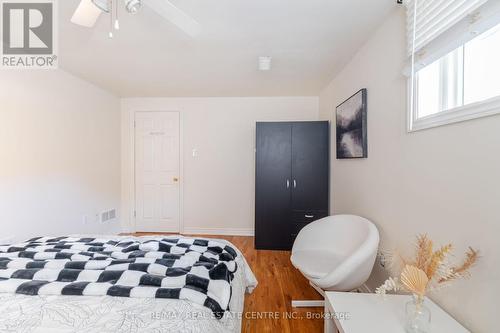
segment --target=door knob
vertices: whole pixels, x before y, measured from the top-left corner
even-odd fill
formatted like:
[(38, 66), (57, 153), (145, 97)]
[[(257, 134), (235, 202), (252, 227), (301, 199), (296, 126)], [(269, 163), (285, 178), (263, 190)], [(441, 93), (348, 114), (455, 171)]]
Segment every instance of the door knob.
[(174, 182), (178, 182), (179, 181), (178, 177), (174, 177), (173, 180)]

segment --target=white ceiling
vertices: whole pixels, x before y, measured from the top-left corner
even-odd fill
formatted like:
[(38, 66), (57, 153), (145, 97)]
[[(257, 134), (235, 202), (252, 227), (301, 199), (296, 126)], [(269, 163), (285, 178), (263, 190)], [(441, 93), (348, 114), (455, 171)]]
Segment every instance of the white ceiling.
[[(146, 6), (135, 17), (120, 11), (120, 29), (112, 40), (108, 38), (109, 15), (102, 15), (93, 29), (80, 27), (68, 22), (80, 0), (60, 0), (59, 39), (59, 66), (122, 97), (173, 96), (260, 96), (317, 95), (349, 59), (396, 5), (394, 0), (172, 0), (173, 3), (201, 23), (203, 29), (201, 35), (192, 39)], [(273, 69), (269, 72), (257, 71), (257, 58), (261, 55), (273, 56)]]

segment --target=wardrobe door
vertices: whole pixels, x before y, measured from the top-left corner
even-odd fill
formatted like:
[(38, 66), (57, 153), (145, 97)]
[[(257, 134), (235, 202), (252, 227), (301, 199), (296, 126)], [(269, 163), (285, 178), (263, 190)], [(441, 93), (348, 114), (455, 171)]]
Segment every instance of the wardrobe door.
[(291, 197), (291, 138), (292, 128), (290, 123), (257, 123), (256, 146), (256, 216), (255, 245), (257, 249), (274, 249), (281, 250), (289, 248), (290, 222), (291, 209), (290, 205)]
[(302, 218), (315, 220), (319, 217), (323, 217), (328, 214), (329, 200), (329, 126), (328, 122), (308, 122), (294, 123), (292, 129), (292, 208), (295, 216), (305, 215)]

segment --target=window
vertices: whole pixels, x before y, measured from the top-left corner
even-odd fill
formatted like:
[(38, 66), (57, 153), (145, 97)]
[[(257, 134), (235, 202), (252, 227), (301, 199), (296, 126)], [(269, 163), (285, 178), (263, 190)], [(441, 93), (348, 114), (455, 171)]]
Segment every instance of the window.
[[(433, 29), (424, 29), (417, 23), (426, 24), (430, 21), (418, 16), (418, 10), (425, 14), (430, 10), (411, 7), (408, 16), (411, 22), (416, 21), (415, 35), (410, 25), (408, 35), (413, 37), (413, 45), (418, 45), (419, 49), (415, 50), (413, 74), (409, 80), (410, 84), (411, 103), (409, 105), (409, 131), (428, 128), (489, 115), (500, 113), (500, 19), (498, 1), (484, 5), (490, 15), (476, 12), (474, 17), (469, 11), (467, 17), (461, 14), (459, 23), (454, 22), (452, 26), (445, 29), (431, 40), (424, 40), (425, 35), (419, 39), (419, 33), (423, 30), (429, 31)], [(436, 0), (419, 0), (425, 2), (416, 6), (427, 6)], [(480, 25), (473, 26), (481, 17), (488, 17)], [(476, 26), (482, 27), (476, 30)]]
[(416, 74), (416, 91), (417, 101), (416, 105), (417, 119), (474, 103), (483, 101), (500, 96), (500, 24), (498, 26), (486, 32), (431, 64), (419, 70)]

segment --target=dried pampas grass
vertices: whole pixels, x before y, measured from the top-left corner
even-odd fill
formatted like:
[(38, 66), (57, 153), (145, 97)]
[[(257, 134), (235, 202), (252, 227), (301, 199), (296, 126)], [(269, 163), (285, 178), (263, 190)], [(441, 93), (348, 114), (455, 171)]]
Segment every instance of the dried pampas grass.
[(385, 254), (388, 264), (388, 268), (392, 275), (400, 277), (398, 278), (390, 278), (384, 284), (378, 288), (376, 292), (380, 294), (384, 294), (388, 291), (396, 291), (402, 289), (422, 297), (430, 290), (434, 290), (439, 288), (443, 285), (456, 279), (470, 276), (470, 270), (479, 259), (479, 252), (471, 247), (467, 250), (464, 261), (459, 265), (454, 265), (450, 264), (453, 248), (452, 244), (447, 244), (435, 250), (433, 242), (425, 233), (417, 236), (415, 248), (415, 257), (411, 260), (406, 259), (397, 251), (393, 251), (389, 253)]
[(456, 267), (450, 267), (450, 273), (448, 276), (440, 278), (438, 282), (441, 283), (448, 282), (455, 279), (460, 278), (465, 278), (470, 276), (470, 270), (476, 263), (479, 258), (479, 252), (470, 247), (466, 253), (466, 257), (460, 266)]
[(427, 263), (433, 252), (433, 244), (432, 240), (430, 240), (426, 234), (417, 235), (416, 254), (415, 266), (421, 270), (425, 270)]
[(449, 244), (442, 247), (438, 250), (432, 253), (431, 257), (430, 257), (428, 265), (424, 268), (427, 275), (429, 279), (433, 279), (435, 274), (443, 263), (444, 263), (447, 256), (451, 253), (452, 249), (452, 246), (453, 245)]
[(382, 252), (386, 260), (385, 262), (386, 266), (386, 267), (391, 274), (395, 276), (400, 274), (406, 265), (410, 264), (398, 250), (393, 250), (391, 251), (384, 251)]

